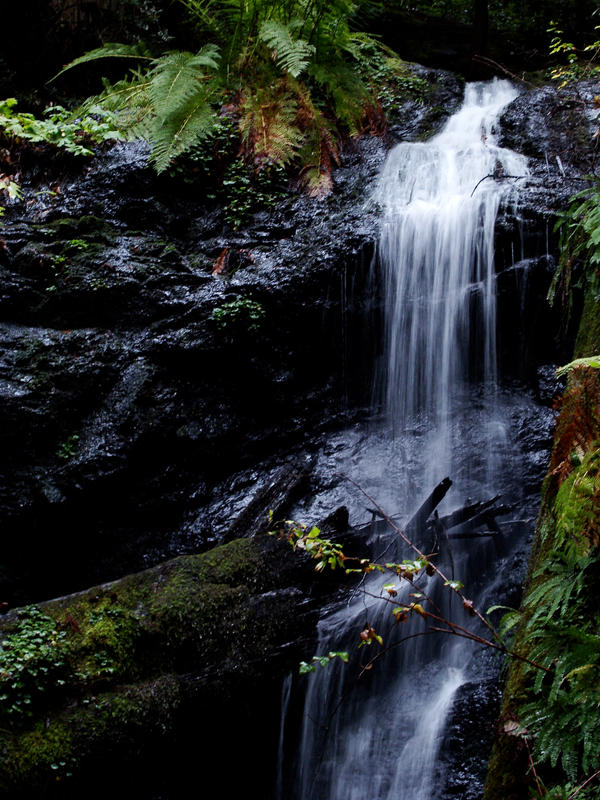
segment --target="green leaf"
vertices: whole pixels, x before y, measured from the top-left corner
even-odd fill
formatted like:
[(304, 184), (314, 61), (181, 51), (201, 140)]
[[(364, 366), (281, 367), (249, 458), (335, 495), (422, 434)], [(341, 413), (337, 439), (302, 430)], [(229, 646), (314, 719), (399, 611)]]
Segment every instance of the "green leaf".
[(337, 657), (339, 657), (343, 662), (348, 663), (349, 659), (349, 655), (347, 651), (330, 651), (328, 655), (330, 659)]

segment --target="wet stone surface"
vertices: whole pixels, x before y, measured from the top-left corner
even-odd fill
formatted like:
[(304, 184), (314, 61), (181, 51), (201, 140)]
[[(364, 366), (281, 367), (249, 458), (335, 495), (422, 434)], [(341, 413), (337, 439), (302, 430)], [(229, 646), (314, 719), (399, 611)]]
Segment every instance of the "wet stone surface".
[[(334, 173), (334, 192), (322, 202), (290, 193), (274, 209), (258, 211), (237, 231), (223, 222), (223, 208), (204, 201), (202, 186), (192, 193), (151, 173), (144, 144), (119, 144), (76, 171), (50, 164), (37, 165), (21, 177), (26, 199), (7, 208), (0, 234), (0, 521), (4, 535), (0, 566), (0, 599), (13, 605), (72, 590), (140, 568), (174, 554), (204, 548), (220, 540), (231, 520), (309, 438), (314, 452), (330, 432), (362, 417), (371, 400), (371, 374), (380, 349), (381, 289), (372, 279), (372, 258), (380, 211), (368, 201), (388, 148), (397, 140), (423, 138), (439, 127), (461, 99), (461, 83), (451, 75), (418, 68), (434, 87), (426, 105), (407, 103), (393, 118), (388, 139), (364, 138), (344, 152), (343, 166)], [(522, 229), (537, 268), (520, 272), (542, 276), (532, 282), (528, 308), (538, 305), (551, 266), (538, 261), (546, 241), (547, 221), (557, 203), (554, 184), (533, 178), (517, 210), (508, 210), (498, 227), (504, 253), (497, 269), (513, 269)], [(509, 276), (498, 280), (512, 318), (516, 295)], [(540, 347), (533, 348), (525, 373), (533, 384)], [(212, 275), (213, 268), (225, 251), (230, 271)], [(506, 352), (514, 350), (514, 326), (508, 326)], [(514, 117), (527, 115), (525, 94)], [(531, 114), (542, 113), (535, 94)], [(526, 141), (512, 132), (514, 146)], [(259, 307), (258, 323), (249, 313)]]

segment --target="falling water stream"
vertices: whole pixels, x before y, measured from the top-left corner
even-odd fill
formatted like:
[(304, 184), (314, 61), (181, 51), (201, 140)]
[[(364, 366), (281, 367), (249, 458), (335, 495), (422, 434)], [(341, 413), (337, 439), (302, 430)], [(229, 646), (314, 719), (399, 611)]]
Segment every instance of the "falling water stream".
[[(438, 135), (426, 143), (400, 143), (387, 157), (374, 198), (384, 209), (375, 267), (383, 283), (386, 324), (385, 354), (375, 385), (376, 404), (384, 410), (384, 420), (375, 431), (348, 434), (330, 455), (332, 466), (353, 476), (391, 514), (398, 512), (409, 518), (436, 483), (448, 474), (455, 484), (445, 503), (457, 507), (469, 498), (484, 499), (500, 491), (519, 504), (518, 455), (511, 426), (511, 417), (497, 384), (494, 228), (499, 207), (516, 201), (518, 180), (528, 172), (524, 157), (496, 146), (494, 128), (501, 109), (517, 95), (510, 82), (497, 81), (467, 85), (463, 105)], [(438, 757), (446, 723), (457, 689), (481, 670), (470, 642), (444, 635), (415, 635), (424, 629), (420, 619), (390, 629), (390, 611), (379, 598), (386, 577), (368, 581), (348, 601), (324, 614), (319, 625), (319, 653), (344, 649), (367, 662), (377, 646), (357, 652), (358, 633), (366, 626), (375, 626), (389, 646), (402, 635), (410, 640), (390, 649), (384, 658), (357, 681), (357, 669), (335, 662), (311, 675), (304, 702), (303, 724), (295, 764), (286, 783), (279, 777), (279, 797), (303, 800), (434, 800), (444, 779)], [(452, 545), (453, 568), (480, 606), (490, 605), (500, 577), (496, 575), (497, 548), (492, 540), (484, 538)], [(392, 532), (370, 543), (388, 561), (410, 556)], [(432, 578), (424, 585), (447, 615), (455, 618), (464, 611)], [(409, 602), (408, 589), (399, 588), (398, 603)], [(439, 562), (449, 569), (446, 553)]]

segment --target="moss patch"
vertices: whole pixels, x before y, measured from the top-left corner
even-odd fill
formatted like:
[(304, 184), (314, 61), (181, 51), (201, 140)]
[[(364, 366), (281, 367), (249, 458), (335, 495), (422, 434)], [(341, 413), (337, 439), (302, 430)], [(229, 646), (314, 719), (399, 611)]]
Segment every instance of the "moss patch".
[[(92, 786), (96, 770), (100, 775), (108, 763), (146, 757), (157, 742), (173, 734), (183, 695), (189, 700), (212, 684), (225, 697), (232, 686), (239, 693), (244, 680), (253, 683), (264, 660), (268, 658), (270, 678), (284, 674), (301, 656), (286, 644), (303, 630), (297, 615), (298, 591), (289, 587), (290, 570), (297, 576), (298, 564), (294, 554), (266, 537), (233, 541), (204, 554), (181, 557), (149, 570), (71, 596), (44, 603), (37, 612), (48, 628), (61, 634), (64, 689), (38, 708), (33, 716), (8, 722), (0, 762), (0, 797), (34, 796), (43, 786), (52, 785), (54, 794), (66, 786)], [(19, 612), (12, 612), (0, 621), (0, 638), (19, 625)], [(286, 643), (285, 658), (280, 664), (274, 658)], [(282, 554), (295, 566), (287, 569), (282, 566)]]
[(597, 354), (600, 350), (600, 302), (591, 291), (588, 291), (585, 296), (583, 309), (576, 340), (575, 349), (576, 357), (588, 357)]

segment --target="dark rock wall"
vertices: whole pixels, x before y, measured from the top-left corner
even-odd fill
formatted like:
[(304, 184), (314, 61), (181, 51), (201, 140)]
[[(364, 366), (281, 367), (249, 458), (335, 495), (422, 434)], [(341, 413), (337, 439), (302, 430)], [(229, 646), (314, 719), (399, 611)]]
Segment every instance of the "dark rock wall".
[[(379, 211), (367, 202), (391, 139), (366, 138), (348, 146), (331, 195), (321, 202), (289, 192), (273, 209), (259, 210), (236, 231), (223, 222), (223, 209), (205, 199), (202, 184), (192, 188), (153, 176), (143, 144), (119, 144), (81, 168), (60, 160), (22, 163), (25, 201), (7, 208), (0, 251), (0, 438), (0, 522), (3, 538), (0, 598), (12, 605), (83, 587), (219, 541), (228, 524), (226, 508), (215, 514), (206, 509), (217, 483), (270, 455), (275, 464), (284, 449), (341, 421), (369, 401), (371, 365), (380, 340), (369, 274)], [(461, 98), (461, 84), (452, 76), (419, 69), (432, 86), (427, 105), (408, 100), (394, 117), (394, 135), (423, 136), (438, 126)], [(217, 262), (227, 268), (220, 274), (211, 274)], [(248, 314), (258, 307), (258, 322)]]

